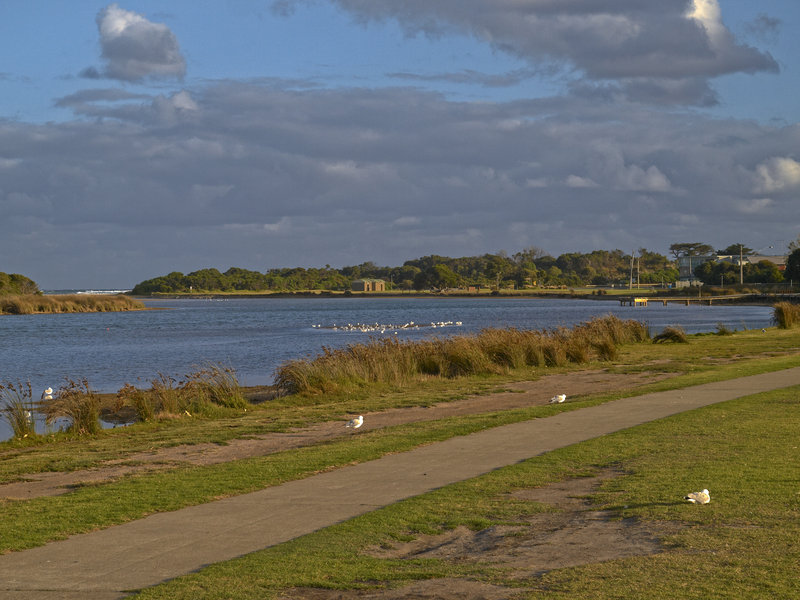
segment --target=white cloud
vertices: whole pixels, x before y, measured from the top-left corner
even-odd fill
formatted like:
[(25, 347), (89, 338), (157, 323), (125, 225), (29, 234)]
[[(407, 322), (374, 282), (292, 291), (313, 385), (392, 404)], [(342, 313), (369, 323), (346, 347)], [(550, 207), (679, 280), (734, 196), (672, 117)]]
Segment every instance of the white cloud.
[(788, 157), (773, 157), (763, 162), (756, 167), (756, 183), (754, 189), (755, 193), (773, 193), (793, 189), (800, 186), (800, 162)]
[(581, 177), (573, 174), (571, 174), (566, 178), (565, 183), (567, 187), (576, 188), (593, 188), (598, 187), (598, 184), (592, 180), (588, 178)]
[(106, 62), (105, 71), (101, 74), (91, 67), (84, 72), (86, 76), (94, 78), (103, 75), (109, 78), (133, 82), (149, 78), (182, 78), (186, 71), (186, 62), (182, 55), (176, 38), (170, 29), (164, 24), (151, 22), (139, 14), (122, 9), (115, 3), (106, 7), (99, 12), (96, 19), (100, 36), (102, 57)]
[(742, 213), (755, 215), (770, 209), (775, 202), (769, 198), (757, 198), (759, 199), (743, 200), (738, 203), (738, 210)]

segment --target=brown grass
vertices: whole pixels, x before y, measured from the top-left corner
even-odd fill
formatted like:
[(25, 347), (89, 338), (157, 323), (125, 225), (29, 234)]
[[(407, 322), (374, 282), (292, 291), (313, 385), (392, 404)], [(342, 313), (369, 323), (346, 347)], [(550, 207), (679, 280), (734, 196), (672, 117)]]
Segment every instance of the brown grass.
[(800, 305), (788, 302), (781, 302), (775, 304), (773, 307), (773, 320), (780, 329), (790, 329), (800, 324)]
[(321, 354), (315, 357), (288, 361), (276, 369), (275, 382), (281, 393), (323, 394), (378, 382), (398, 386), (430, 376), (448, 378), (464, 376), (497, 374), (524, 367), (561, 366), (570, 363), (583, 363), (594, 359), (609, 360), (616, 355), (616, 348), (621, 344), (642, 341), (648, 338), (647, 326), (635, 321), (624, 321), (609, 315), (579, 325), (573, 328), (553, 331), (520, 330), (515, 328), (499, 329), (486, 329), (475, 335), (432, 339), (414, 342), (394, 339), (372, 339), (368, 342), (337, 349), (323, 348)]
[(0, 314), (72, 313), (95, 312), (114, 312), (145, 309), (144, 304), (125, 295), (101, 295), (75, 294), (73, 295), (12, 295), (0, 297)]

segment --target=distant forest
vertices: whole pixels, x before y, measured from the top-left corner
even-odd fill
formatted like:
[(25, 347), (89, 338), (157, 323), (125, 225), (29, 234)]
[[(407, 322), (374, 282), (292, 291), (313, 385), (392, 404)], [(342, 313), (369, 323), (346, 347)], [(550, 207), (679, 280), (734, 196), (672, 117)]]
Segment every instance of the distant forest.
[(327, 265), (323, 268), (293, 268), (269, 269), (264, 273), (233, 267), (224, 272), (211, 268), (186, 274), (175, 272), (139, 283), (132, 290), (132, 294), (238, 291), (252, 291), (349, 290), (353, 280), (366, 278), (384, 280), (388, 290), (423, 290), (474, 287), (497, 289), (537, 287), (627, 284), (632, 274), (641, 283), (669, 283), (678, 280), (678, 271), (667, 257), (641, 248), (634, 257), (620, 250), (562, 254), (555, 258), (536, 248), (529, 248), (512, 255), (503, 252), (472, 257), (453, 258), (435, 255), (407, 261), (400, 267), (380, 267), (371, 262), (335, 269)]

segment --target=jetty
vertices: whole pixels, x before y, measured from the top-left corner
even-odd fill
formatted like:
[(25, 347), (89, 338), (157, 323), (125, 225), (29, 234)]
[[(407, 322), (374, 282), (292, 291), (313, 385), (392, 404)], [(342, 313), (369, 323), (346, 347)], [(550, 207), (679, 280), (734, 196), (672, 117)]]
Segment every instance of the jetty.
[(714, 295), (672, 296), (646, 296), (640, 295), (622, 296), (618, 298), (621, 306), (639, 306), (646, 307), (650, 304), (659, 303), (666, 307), (668, 303), (676, 303), (688, 306), (692, 304), (710, 305), (724, 303), (761, 303), (770, 304), (781, 301), (799, 302), (800, 294), (775, 294), (741, 293), (739, 294)]

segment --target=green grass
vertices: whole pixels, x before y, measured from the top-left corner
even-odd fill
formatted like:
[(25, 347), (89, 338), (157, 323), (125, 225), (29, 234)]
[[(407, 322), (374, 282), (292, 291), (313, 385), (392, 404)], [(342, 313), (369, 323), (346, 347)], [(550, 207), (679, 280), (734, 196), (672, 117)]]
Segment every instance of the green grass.
[[(1, 550), (19, 549), (42, 544), (49, 540), (137, 518), (150, 513), (208, 501), (221, 496), (239, 494), (353, 462), (361, 461), (489, 427), (547, 415), (619, 398), (621, 394), (601, 394), (570, 403), (396, 427), (331, 443), (260, 458), (209, 467), (183, 468), (155, 474), (130, 477), (115, 483), (83, 487), (63, 496), (25, 501), (0, 501), (3, 517), (0, 521)], [(0, 451), (0, 481), (13, 481), (26, 473), (87, 468), (140, 451), (179, 444), (209, 442), (224, 443), (228, 440), (341, 417), (350, 411), (366, 412), (401, 406), (421, 406), (499, 389), (508, 382), (569, 369), (522, 369), (503, 376), (463, 378), (446, 381), (434, 380), (398, 389), (387, 386), (369, 386), (355, 392), (329, 396), (287, 397), (242, 411), (231, 410), (229, 417), (215, 420), (188, 418), (105, 431), (95, 437), (47, 436), (40, 440), (7, 442)], [(656, 391), (796, 366), (799, 335), (790, 331), (770, 330), (767, 335), (760, 332), (739, 332), (731, 336), (693, 336), (679, 349), (648, 344), (624, 345), (616, 362), (590, 365), (620, 372), (663, 372), (678, 376), (654, 383), (636, 392)], [(750, 354), (768, 357), (749, 358)]]
[[(800, 555), (796, 542), (800, 533), (800, 498), (797, 487), (798, 431), (800, 424), (800, 386), (714, 405), (571, 446), (476, 478), (416, 497), (243, 558), (221, 563), (142, 592), (137, 598), (224, 598), (233, 600), (277, 597), (288, 587), (314, 587), (340, 590), (391, 587), (421, 579), (444, 577), (467, 577), (511, 587), (525, 585), (537, 590), (524, 597), (586, 599), (639, 598), (797, 598), (800, 592), (796, 569)], [(589, 475), (611, 466), (625, 474), (607, 482), (593, 498), (598, 506), (663, 528), (665, 522), (676, 525), (662, 538), (663, 551), (657, 555), (629, 558), (552, 571), (542, 576), (511, 580), (502, 568), (489, 564), (423, 560), (378, 559), (365, 553), (368, 548), (464, 525), (479, 530), (496, 524), (519, 522), (522, 516), (546, 510), (541, 504), (508, 498), (511, 491), (540, 486), (566, 478)], [(682, 501), (685, 492), (703, 487), (711, 489), (712, 503), (702, 508)]]

